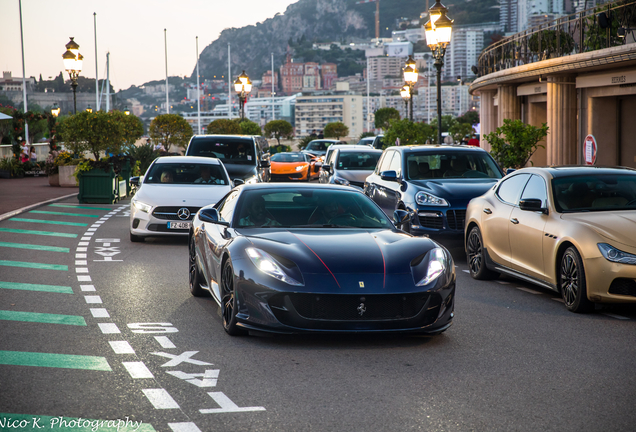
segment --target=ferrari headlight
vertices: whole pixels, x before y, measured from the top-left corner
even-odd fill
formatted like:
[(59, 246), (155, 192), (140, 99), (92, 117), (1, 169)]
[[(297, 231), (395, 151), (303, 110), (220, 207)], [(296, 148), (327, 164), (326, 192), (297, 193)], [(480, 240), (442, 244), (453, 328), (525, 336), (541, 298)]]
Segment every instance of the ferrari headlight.
[(247, 248), (246, 253), (257, 269), (266, 274), (288, 284), (296, 286), (302, 286), (303, 284), (288, 276), (278, 264), (272, 256), (262, 250), (254, 248)]
[(597, 245), (602, 255), (608, 260), (612, 262), (624, 264), (636, 265), (636, 255), (624, 252), (608, 244), (604, 243), (600, 243)]
[(132, 202), (133, 206), (137, 208), (139, 210), (146, 213), (149, 213), (152, 208), (152, 206), (142, 202), (138, 200), (133, 199), (131, 202)]
[(333, 182), (334, 180), (334, 183), (341, 185), (349, 186), (350, 184), (351, 183), (347, 180), (339, 177), (334, 177)]
[(302, 171), (305, 167), (304, 165), (299, 165), (301, 166), (297, 166), (296, 165), (295, 170), (298, 172)]
[(432, 206), (449, 206), (448, 202), (444, 199), (424, 192), (418, 192), (415, 197), (417, 204), (421, 205)]
[(430, 283), (436, 279), (445, 271), (446, 267), (445, 263), (446, 259), (444, 251), (440, 248), (435, 248), (430, 251), (428, 255), (429, 255), (428, 266), (427, 271), (425, 277), (416, 284), (416, 286), (422, 286), (426, 285)]

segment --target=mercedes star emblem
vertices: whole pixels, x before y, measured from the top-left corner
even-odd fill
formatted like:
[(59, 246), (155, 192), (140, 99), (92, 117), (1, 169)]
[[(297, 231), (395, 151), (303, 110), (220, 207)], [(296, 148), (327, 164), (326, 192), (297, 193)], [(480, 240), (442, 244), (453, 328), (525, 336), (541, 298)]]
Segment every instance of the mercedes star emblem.
[(189, 209), (184, 207), (185, 208), (180, 208), (177, 213), (178, 218), (182, 220), (187, 220), (190, 216), (191, 213), (190, 213)]

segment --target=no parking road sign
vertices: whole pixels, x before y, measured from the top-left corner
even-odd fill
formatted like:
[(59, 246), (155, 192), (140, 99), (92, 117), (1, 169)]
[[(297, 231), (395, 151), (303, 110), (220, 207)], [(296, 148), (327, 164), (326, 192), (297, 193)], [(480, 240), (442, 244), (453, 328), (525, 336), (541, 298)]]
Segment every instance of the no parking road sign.
[(584, 145), (584, 153), (585, 163), (588, 165), (594, 165), (596, 161), (597, 153), (597, 144), (595, 139), (593, 135), (589, 135), (585, 138)]

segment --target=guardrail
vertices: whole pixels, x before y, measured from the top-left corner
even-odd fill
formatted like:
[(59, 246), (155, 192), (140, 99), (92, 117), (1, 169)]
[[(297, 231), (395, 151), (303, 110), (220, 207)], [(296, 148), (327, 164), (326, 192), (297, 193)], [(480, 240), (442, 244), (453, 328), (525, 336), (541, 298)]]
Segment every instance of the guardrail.
[(472, 69), (479, 77), (499, 71), (540, 61), (618, 46), (633, 42), (636, 29), (636, 0), (621, 0), (592, 8), (556, 19), (541, 25), (505, 38), (487, 47), (479, 56), (477, 70)]

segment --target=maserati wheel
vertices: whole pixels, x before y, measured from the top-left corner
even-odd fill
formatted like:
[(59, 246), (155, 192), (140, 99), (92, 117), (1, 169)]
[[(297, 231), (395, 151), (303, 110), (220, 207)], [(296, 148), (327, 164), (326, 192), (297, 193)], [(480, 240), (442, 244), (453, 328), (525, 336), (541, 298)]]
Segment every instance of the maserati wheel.
[(594, 307), (594, 303), (590, 302), (587, 297), (586, 282), (583, 264), (579, 253), (574, 247), (570, 247), (565, 252), (561, 260), (559, 272), (559, 285), (566, 308), (571, 311), (577, 313), (583, 313), (591, 311)]
[(475, 226), (470, 230), (467, 240), (467, 259), (471, 277), (478, 280), (487, 280), (496, 278), (499, 274), (496, 272), (490, 270), (486, 267), (484, 250), (482, 236), (479, 228)]

